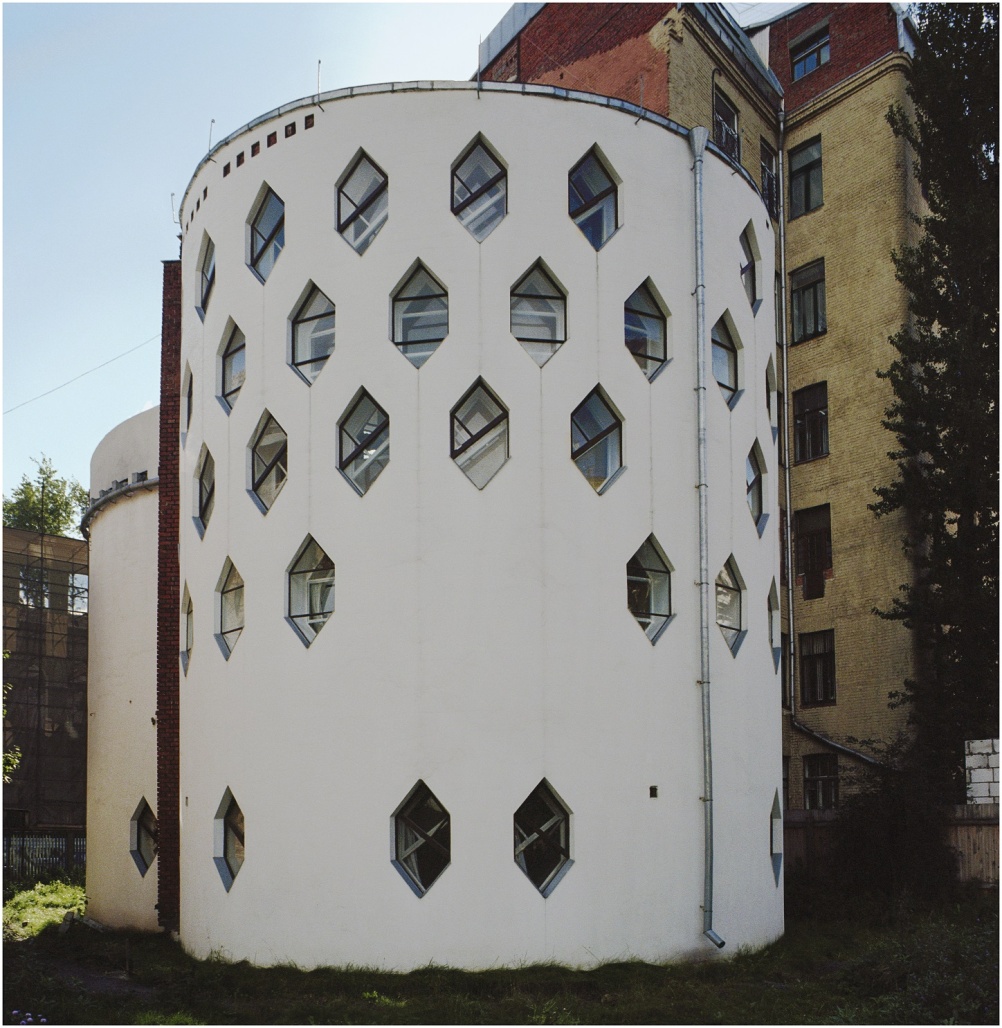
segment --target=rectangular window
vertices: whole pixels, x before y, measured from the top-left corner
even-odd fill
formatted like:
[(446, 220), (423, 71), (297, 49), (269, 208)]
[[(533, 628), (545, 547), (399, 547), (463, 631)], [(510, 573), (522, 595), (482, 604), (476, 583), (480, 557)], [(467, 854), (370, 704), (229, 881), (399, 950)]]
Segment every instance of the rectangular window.
[(830, 40), (828, 27), (825, 26), (791, 48), (792, 80), (796, 81), (828, 62), (830, 57)]
[(777, 154), (765, 140), (760, 140), (760, 162), (762, 194), (771, 217), (777, 220), (779, 209), (779, 203), (777, 169)]
[(819, 810), (834, 809), (838, 807), (838, 754), (815, 754), (803, 756), (804, 778), (804, 808), (810, 810)]
[(800, 634), (799, 639), (802, 702), (803, 706), (830, 704), (836, 703), (835, 658), (834, 631), (830, 629), (818, 632)]
[(790, 781), (789, 777), (790, 759), (788, 756), (783, 756), (782, 761), (783, 789), (783, 809), (786, 810), (790, 808)]
[(790, 277), (792, 324), (792, 342), (796, 344), (825, 333), (827, 329), (826, 314), (826, 293), (824, 260), (820, 259), (793, 272)]
[(830, 506), (827, 504), (795, 512), (796, 575), (803, 580), (803, 598), (807, 600), (823, 597), (825, 589), (825, 572), (832, 569), (832, 548)]
[(793, 219), (817, 208), (823, 203), (822, 152), (821, 137), (818, 137), (791, 151), (789, 159), (790, 185), (790, 204), (789, 219)]
[(714, 110), (713, 114), (714, 128), (714, 142), (723, 152), (736, 161), (740, 160), (740, 142), (738, 132), (738, 117), (736, 108), (721, 90), (715, 88), (714, 95)]
[(794, 430), (795, 462), (809, 461), (827, 455), (829, 451), (827, 382), (820, 382), (794, 392)]

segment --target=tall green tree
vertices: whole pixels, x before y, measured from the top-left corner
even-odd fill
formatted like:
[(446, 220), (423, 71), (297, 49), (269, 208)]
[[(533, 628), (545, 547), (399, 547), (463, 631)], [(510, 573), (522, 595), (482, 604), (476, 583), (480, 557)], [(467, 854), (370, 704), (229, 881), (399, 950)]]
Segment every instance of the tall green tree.
[(32, 458), (38, 469), (34, 480), (23, 474), (20, 484), (13, 490), (11, 498), (3, 497), (3, 528), (16, 528), (56, 535), (74, 534), (89, 503), (88, 492), (76, 480), (58, 477), (50, 459), (43, 454), (40, 460)]
[(883, 424), (896, 435), (896, 478), (877, 491), (876, 515), (904, 511), (908, 528), (904, 543), (916, 575), (881, 616), (902, 621), (913, 633), (920, 671), (904, 688), (913, 730), (912, 762), (928, 771), (927, 785), (943, 799), (957, 799), (963, 780), (963, 740), (998, 735), (998, 566), (999, 424), (998, 399), (999, 231), (998, 116), (999, 41), (996, 4), (923, 4), (917, 19), (920, 35), (910, 75), (911, 110), (895, 105), (887, 115), (894, 133), (909, 142), (928, 211), (913, 217), (922, 230), (917, 243), (893, 254), (897, 276), (908, 292), (910, 320), (891, 340), (899, 355), (881, 376), (890, 382), (895, 396)]

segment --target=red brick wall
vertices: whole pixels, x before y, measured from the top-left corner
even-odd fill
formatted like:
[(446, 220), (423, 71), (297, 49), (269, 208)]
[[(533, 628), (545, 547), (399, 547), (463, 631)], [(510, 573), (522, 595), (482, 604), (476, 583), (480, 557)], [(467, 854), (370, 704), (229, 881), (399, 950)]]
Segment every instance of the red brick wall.
[[(784, 89), (787, 113), (885, 55), (898, 49), (896, 18), (890, 3), (819, 3), (809, 5), (771, 24), (769, 32), (770, 65)], [(830, 44), (830, 61), (793, 83), (789, 42), (823, 22), (828, 17)]]
[(483, 72), (484, 81), (516, 81), (546, 84), (618, 97), (636, 104), (641, 104), (641, 77), (643, 81), (643, 107), (667, 115), (667, 60), (664, 51), (655, 49), (648, 40), (648, 33), (676, 7), (674, 3), (646, 4), (605, 4), (551, 3), (544, 7)]
[(181, 261), (164, 261), (161, 354), (161, 387), (160, 406), (157, 647), (157, 808), (159, 835), (158, 852), (158, 914), (160, 926), (168, 930), (179, 930), (180, 895), (179, 723), (179, 567), (178, 554), (179, 520), (179, 452), (181, 313)]

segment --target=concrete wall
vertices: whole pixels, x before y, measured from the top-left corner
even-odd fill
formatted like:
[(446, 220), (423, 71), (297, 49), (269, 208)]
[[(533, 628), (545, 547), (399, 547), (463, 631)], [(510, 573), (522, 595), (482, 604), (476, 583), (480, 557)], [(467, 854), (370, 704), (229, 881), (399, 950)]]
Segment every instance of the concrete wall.
[[(157, 493), (155, 487), (131, 492), (102, 507), (90, 521), (88, 716), (87, 875), (88, 915), (112, 927), (151, 930), (157, 929), (157, 863), (141, 874), (130, 854), (130, 821), (143, 798), (156, 814), (156, 585)], [(129, 419), (108, 433), (97, 448), (91, 462), (91, 494), (142, 469), (155, 479), (157, 469), (158, 409), (154, 408)]]
[[(195, 645), (181, 688), (181, 940), (191, 952), (270, 962), (483, 966), (552, 959), (578, 964), (629, 956), (656, 958), (711, 950), (702, 935), (703, 821), (699, 688), (692, 157), (685, 139), (631, 113), (556, 98), (437, 84), (434, 89), (376, 93), (290, 109), (224, 141), (190, 184), (182, 209), (184, 307), (182, 364), (194, 373), (194, 413), (181, 456), (180, 574), (195, 603)], [(765, 458), (767, 510), (775, 518), (776, 455), (764, 397), (765, 367), (774, 343), (771, 288), (754, 316), (739, 279), (738, 235), (751, 222), (763, 254), (760, 282), (773, 280), (771, 227), (761, 200), (741, 177), (712, 155), (707, 160), (707, 328), (728, 310), (739, 338), (742, 394), (732, 412), (709, 380), (710, 576), (733, 554), (744, 578), (747, 637), (735, 657), (711, 624), (717, 882), (715, 926), (733, 948), (767, 942), (782, 931), (782, 895), (773, 874), (767, 825), (780, 774), (778, 685), (767, 637), (766, 597), (778, 570), (774, 530), (759, 535), (745, 502), (745, 458), (757, 439)], [(413, 894), (391, 865), (390, 816), (421, 778), (452, 815), (452, 863), (423, 898)], [(545, 900), (512, 860), (512, 815), (544, 775), (571, 810), (571, 869)], [(449, 411), (480, 375), (510, 410), (510, 460), (481, 493), (449, 459)], [(508, 165), (509, 215), (480, 246), (449, 212), (449, 167), (480, 131)], [(419, 371), (388, 340), (390, 292), (417, 258), (449, 289), (449, 336)], [(541, 370), (509, 331), (509, 289), (540, 256), (568, 293), (568, 341)], [(601, 496), (570, 460), (570, 414), (598, 383), (623, 415), (625, 473)], [(390, 415), (390, 464), (366, 494), (359, 497), (337, 471), (337, 421), (362, 386)], [(362, 258), (334, 231), (336, 181), (361, 147), (389, 176), (389, 220)], [(336, 611), (308, 649), (285, 620), (285, 571), (309, 532), (337, 565)], [(567, 215), (567, 172), (596, 142), (620, 179), (620, 229), (597, 254)], [(626, 607), (625, 563), (653, 531), (674, 567), (674, 620), (653, 647)], [(289, 319), (310, 279), (337, 304), (337, 349), (311, 387), (286, 364)], [(649, 383), (623, 344), (623, 302), (649, 276), (670, 309), (670, 364)], [(289, 435), (288, 480), (267, 515), (248, 496), (247, 447), (265, 408)], [(265, 284), (246, 267), (246, 224), (264, 182), (285, 202), (285, 246)], [(213, 864), (213, 818), (228, 787), (246, 818), (246, 860), (228, 892)], [(246, 627), (227, 661), (214, 638), (217, 582), (228, 557), (245, 580)], [(247, 379), (229, 414), (216, 398), (219, 348), (231, 318), (247, 337)], [(203, 539), (192, 523), (194, 470), (203, 442), (216, 459), (215, 509)], [(203, 321), (195, 310), (203, 233), (216, 243), (216, 285)]]

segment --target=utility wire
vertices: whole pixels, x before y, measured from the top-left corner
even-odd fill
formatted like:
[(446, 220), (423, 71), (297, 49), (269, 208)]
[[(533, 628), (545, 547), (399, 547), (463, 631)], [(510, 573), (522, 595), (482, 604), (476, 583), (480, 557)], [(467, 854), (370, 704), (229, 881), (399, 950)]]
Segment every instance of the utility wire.
[(160, 338), (159, 332), (143, 342), (119, 354), (100, 364), (81, 373), (67, 381), (13, 407), (2, 412), (4, 416), (55, 392), (92, 373), (118, 360)]

